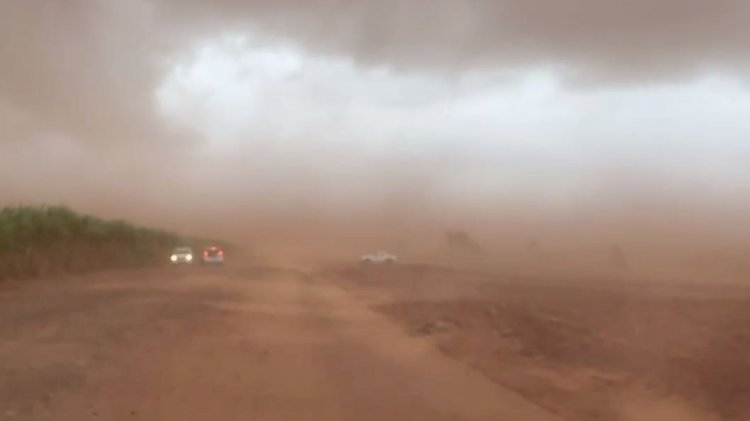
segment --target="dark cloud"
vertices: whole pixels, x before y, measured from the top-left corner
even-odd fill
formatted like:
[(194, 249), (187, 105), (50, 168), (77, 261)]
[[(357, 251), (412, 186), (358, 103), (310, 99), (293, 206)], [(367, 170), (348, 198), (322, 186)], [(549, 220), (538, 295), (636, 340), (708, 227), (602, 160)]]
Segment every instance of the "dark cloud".
[(163, 7), (175, 16), (210, 16), (235, 26), (245, 25), (326, 52), (354, 57), (363, 62), (430, 69), (470, 69), (483, 66), (560, 65), (579, 77), (589, 76), (599, 79), (632, 79), (645, 80), (683, 75), (709, 69), (746, 71), (750, 60), (745, 52), (750, 33), (750, 3), (743, 0), (483, 0), (362, 0), (356, 1), (322, 0), (248, 1), (224, 0), (210, 3), (201, 1), (161, 2)]
[(350, 57), (364, 63), (430, 70), (473, 69), (492, 66), (558, 65), (580, 82), (631, 79), (643, 81), (673, 77), (710, 69), (742, 71), (748, 67), (747, 42), (750, 37), (750, 3), (742, 0), (638, 0), (630, 1), (602, 0), (369, 0), (198, 1), (194, 0), (72, 1), (26, 0), (0, 3), (0, 101), (14, 113), (36, 121), (40, 128), (76, 132), (86, 138), (116, 138), (130, 143), (161, 135), (153, 111), (153, 89), (169, 64), (170, 55), (187, 46), (191, 40), (227, 32), (248, 30), (299, 44), (316, 51)]

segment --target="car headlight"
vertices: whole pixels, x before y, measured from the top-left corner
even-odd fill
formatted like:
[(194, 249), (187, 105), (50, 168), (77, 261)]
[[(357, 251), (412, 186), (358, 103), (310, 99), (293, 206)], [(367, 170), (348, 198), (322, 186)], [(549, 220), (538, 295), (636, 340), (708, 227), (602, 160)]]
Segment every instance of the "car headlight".
[(187, 261), (191, 261), (193, 258), (193, 256), (191, 255), (187, 255), (186, 258)]
[(170, 258), (172, 262), (175, 262), (177, 260), (177, 256), (176, 255), (172, 255)]

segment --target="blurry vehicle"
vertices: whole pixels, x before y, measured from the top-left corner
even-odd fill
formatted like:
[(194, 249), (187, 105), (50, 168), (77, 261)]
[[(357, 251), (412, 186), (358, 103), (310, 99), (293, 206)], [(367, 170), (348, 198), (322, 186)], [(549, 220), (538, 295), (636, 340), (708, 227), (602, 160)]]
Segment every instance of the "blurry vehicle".
[(397, 258), (393, 255), (384, 251), (380, 251), (372, 254), (363, 255), (360, 260), (360, 264), (393, 264), (397, 262)]
[(170, 259), (173, 264), (192, 264), (194, 259), (194, 254), (192, 248), (188, 247), (179, 247), (174, 249), (171, 255)]
[(213, 246), (203, 250), (202, 257), (202, 264), (216, 264), (220, 265), (224, 263), (224, 250), (217, 246)]

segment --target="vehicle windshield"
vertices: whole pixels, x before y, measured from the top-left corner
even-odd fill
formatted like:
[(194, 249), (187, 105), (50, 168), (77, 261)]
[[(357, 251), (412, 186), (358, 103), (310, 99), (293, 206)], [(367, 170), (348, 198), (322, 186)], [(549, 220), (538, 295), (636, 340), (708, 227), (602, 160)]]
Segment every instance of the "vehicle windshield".
[(173, 253), (178, 254), (191, 254), (193, 249), (185, 247), (181, 247), (179, 248), (174, 249)]

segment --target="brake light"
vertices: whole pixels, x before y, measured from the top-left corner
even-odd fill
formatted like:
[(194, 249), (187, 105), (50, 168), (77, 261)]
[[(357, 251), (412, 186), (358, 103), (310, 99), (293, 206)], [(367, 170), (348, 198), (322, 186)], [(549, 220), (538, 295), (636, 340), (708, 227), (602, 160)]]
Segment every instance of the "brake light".
[(219, 256), (223, 256), (224, 254), (225, 253), (221, 250), (218, 251)]
[(203, 253), (204, 257), (208, 257), (209, 254), (208, 251), (204, 251)]

